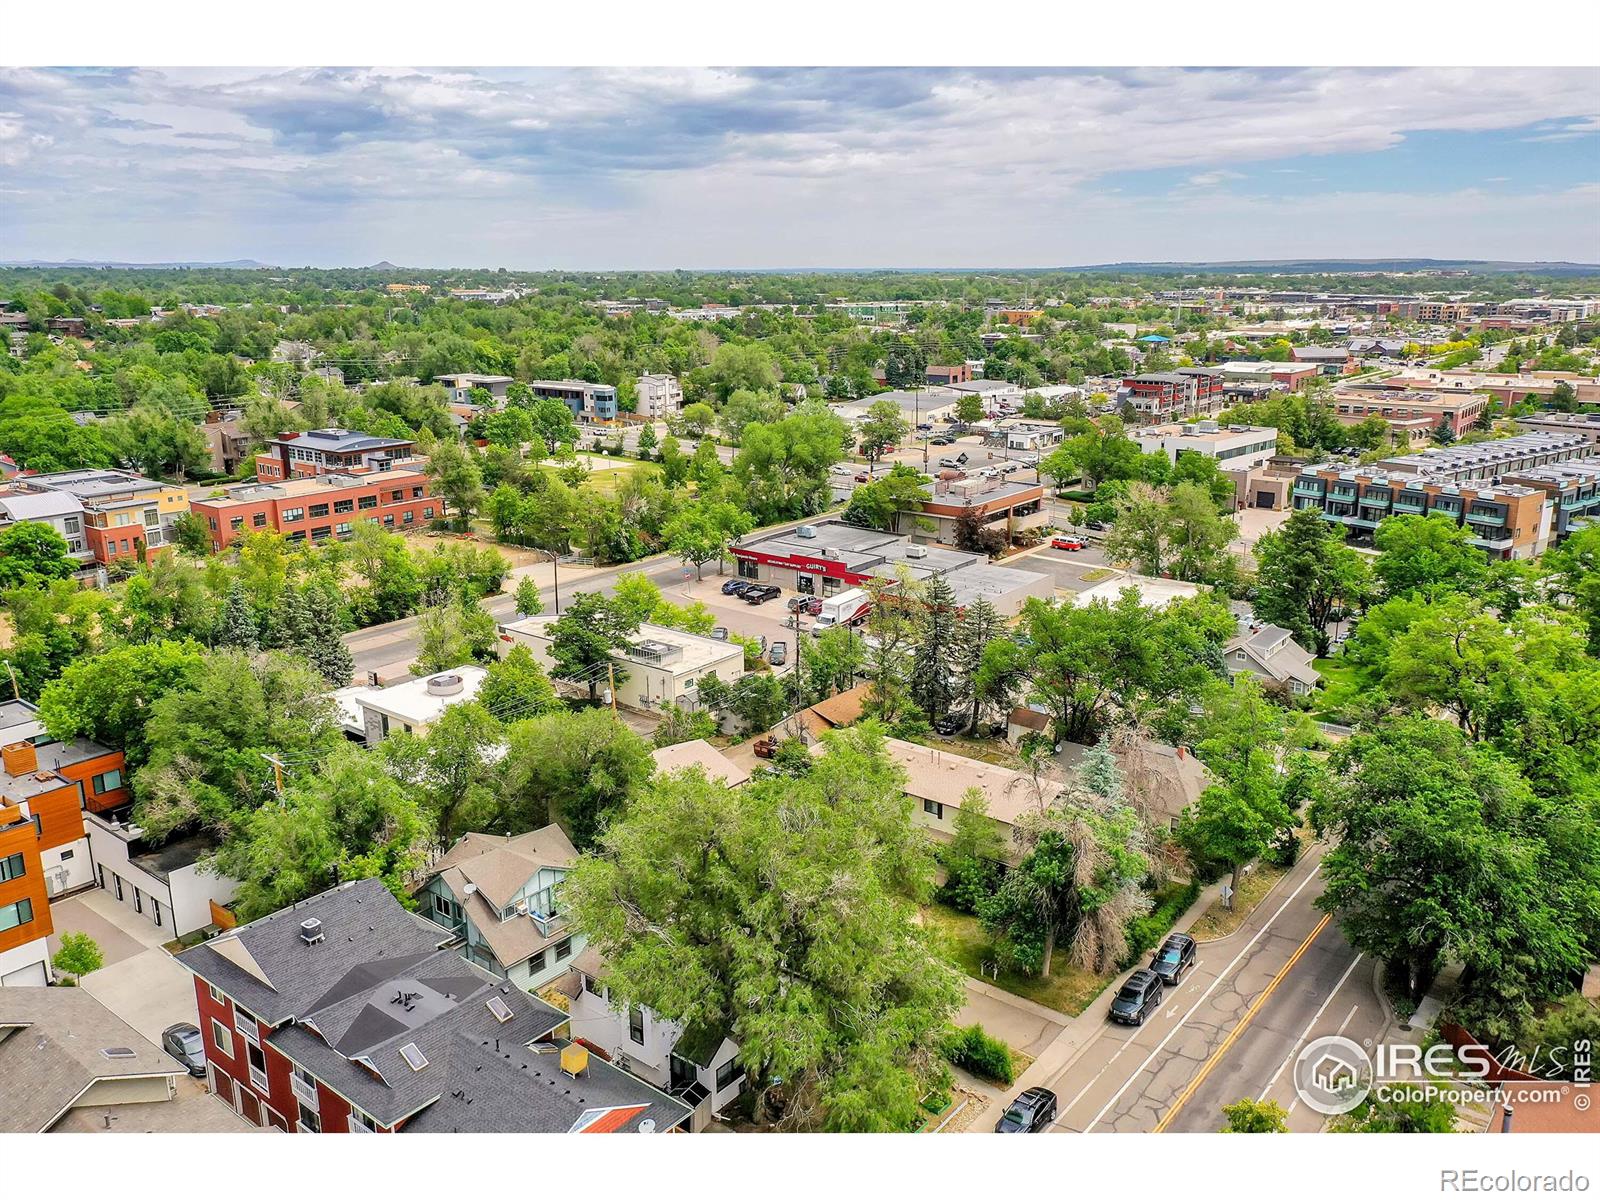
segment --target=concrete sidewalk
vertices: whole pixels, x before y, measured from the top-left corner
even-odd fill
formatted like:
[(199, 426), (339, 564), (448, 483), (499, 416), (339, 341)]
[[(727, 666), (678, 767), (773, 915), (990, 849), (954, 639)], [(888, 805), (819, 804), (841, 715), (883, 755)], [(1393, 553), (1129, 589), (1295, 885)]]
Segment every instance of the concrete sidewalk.
[(991, 1036), (1036, 1059), (1055, 1042), (1072, 1019), (1064, 1014), (976, 979), (968, 977), (964, 980), (968, 998), (954, 1019), (959, 1027), (978, 1023)]

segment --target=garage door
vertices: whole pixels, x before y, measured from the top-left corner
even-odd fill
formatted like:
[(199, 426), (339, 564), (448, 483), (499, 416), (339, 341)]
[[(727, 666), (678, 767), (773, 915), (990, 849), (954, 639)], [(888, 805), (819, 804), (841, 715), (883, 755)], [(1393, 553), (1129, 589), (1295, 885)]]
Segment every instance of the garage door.
[(1274, 507), (1275, 498), (1273, 493), (1266, 491), (1257, 492), (1256, 507), (1270, 509)]
[(0, 986), (35, 986), (42, 987), (49, 984), (45, 966), (42, 962), (38, 962), (12, 972), (0, 977)]

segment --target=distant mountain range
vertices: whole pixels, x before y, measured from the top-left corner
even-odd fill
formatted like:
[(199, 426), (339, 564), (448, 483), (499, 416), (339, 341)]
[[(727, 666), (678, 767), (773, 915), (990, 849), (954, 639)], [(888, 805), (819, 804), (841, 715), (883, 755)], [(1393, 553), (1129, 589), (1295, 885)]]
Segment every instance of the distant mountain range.
[(1406, 272), (1429, 270), (1462, 270), (1485, 273), (1600, 274), (1600, 265), (1559, 261), (1515, 261), (1412, 259), (1323, 259), (1241, 260), (1202, 262), (1124, 262), (1064, 267), (1058, 269), (1071, 272), (1134, 272), (1147, 274), (1240, 272), (1245, 273), (1331, 274), (1367, 271)]
[(57, 261), (39, 260), (18, 260), (0, 261), (0, 267), (29, 268), (81, 268), (134, 270), (187, 269), (276, 269), (273, 265), (250, 259), (210, 262), (194, 261), (145, 263), (99, 260), (66, 259)]

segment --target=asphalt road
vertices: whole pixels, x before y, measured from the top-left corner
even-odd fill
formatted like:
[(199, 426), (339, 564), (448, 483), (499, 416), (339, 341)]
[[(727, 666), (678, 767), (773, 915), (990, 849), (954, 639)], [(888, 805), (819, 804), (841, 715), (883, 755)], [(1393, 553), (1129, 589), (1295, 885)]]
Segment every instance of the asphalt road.
[[(1223, 939), (1201, 944), (1196, 965), (1177, 989), (1168, 989), (1160, 1013), (1138, 1029), (1106, 1023), (1046, 1085), (1056, 1092), (1061, 1106), (1055, 1132), (1216, 1131), (1222, 1124), (1221, 1107), (1245, 1096), (1269, 1096), (1289, 1108), (1294, 1101), (1291, 1062), (1303, 1041), (1338, 1029), (1358, 1040), (1379, 1035), (1388, 1018), (1370, 986), (1371, 976), (1331, 923), (1314, 906), (1321, 849), (1315, 846), (1239, 930)], [(1321, 1117), (1295, 1103), (1292, 1128), (1318, 1129)]]

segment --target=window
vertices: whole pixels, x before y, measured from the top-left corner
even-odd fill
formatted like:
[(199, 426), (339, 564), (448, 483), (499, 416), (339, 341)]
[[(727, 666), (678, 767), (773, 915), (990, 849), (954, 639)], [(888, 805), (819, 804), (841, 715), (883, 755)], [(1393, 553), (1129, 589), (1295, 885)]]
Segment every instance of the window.
[(143, 910), (143, 901), (144, 897), (141, 889), (135, 886), (134, 891), (134, 903), (135, 911), (142, 914)]
[(595, 996), (602, 996), (602, 987), (598, 981), (592, 976), (585, 974), (582, 977), (584, 990)]
[(207, 988), (209, 997), (214, 1003), (221, 1004), (225, 1004), (225, 996), (215, 986), (208, 983)]
[(24, 858), (20, 852), (0, 858), (0, 882), (5, 882), (19, 878), (26, 874)]
[(335, 535), (341, 538), (346, 538), (350, 536), (352, 531), (350, 522), (340, 522), (335, 525)]
[(81, 532), (81, 525), (80, 518), (76, 516), (66, 516), (63, 521), (64, 531), (69, 534), (77, 534)]
[(163, 921), (161, 907), (158, 899), (152, 897), (153, 913), (154, 924), (158, 927), (163, 926)]
[(307, 1132), (316, 1133), (321, 1133), (320, 1115), (303, 1101), (298, 1102), (299, 1123), (302, 1129)]
[(217, 1020), (214, 1017), (211, 1021), (211, 1030), (214, 1045), (226, 1056), (233, 1056), (232, 1037), (230, 1031)]
[(27, 898), (23, 898), (10, 905), (0, 906), (0, 931), (8, 930), (33, 921), (32, 901)]
[(113, 769), (94, 776), (92, 780), (93, 789), (96, 795), (101, 795), (122, 787), (122, 777), (119, 769)]
[(309, 507), (309, 515), (314, 518), (328, 517), (330, 509), (327, 503), (314, 504)]
[(629, 1023), (629, 1035), (631, 1040), (637, 1044), (645, 1045), (645, 1020), (642, 1008), (638, 1006), (634, 1006), (629, 1009), (628, 1019)]
[(358, 505), (360, 509), (365, 510), (371, 509), (377, 507), (378, 501), (376, 495), (364, 495), (358, 498)]
[(718, 1068), (715, 1078), (715, 1091), (719, 1093), (726, 1088), (741, 1079), (743, 1073), (736, 1056)]
[(527, 964), (530, 974), (537, 974), (545, 969), (547, 963), (548, 951), (542, 950), (527, 960)]
[(332, 532), (330, 526), (324, 525), (311, 528), (310, 535), (313, 541), (321, 541), (326, 540), (330, 537)]
[(401, 502), (404, 498), (404, 491), (400, 489), (397, 489), (391, 492), (391, 502)]
[(421, 499), (424, 493), (424, 489), (420, 486), (414, 486), (411, 490), (411, 497), (414, 499)]
[(435, 515), (435, 510), (433, 506), (425, 506), (423, 510), (423, 515), (424, 519), (433, 519)]
[(572, 942), (570, 937), (562, 939), (554, 946), (555, 958), (558, 962), (570, 956), (572, 952)]
[(252, 515), (252, 526), (255, 528), (264, 528), (267, 524), (267, 515), (263, 512), (258, 512)]
[(59, 861), (64, 862), (70, 860), (74, 857), (74, 850), (62, 850), (59, 855)]
[(358, 1126), (370, 1132), (376, 1132), (377, 1128), (375, 1120), (370, 1116), (358, 1109), (352, 1109), (349, 1118), (352, 1131)]
[(114, 888), (116, 898), (119, 902), (123, 900), (124, 896), (123, 887), (123, 882), (120, 876), (113, 873)]
[(383, 516), (382, 522), (384, 526), (392, 528), (395, 523), (394, 514), (387, 514)]
[(304, 509), (300, 507), (281, 509), (280, 516), (281, 522), (293, 522), (301, 520), (304, 516)]
[(415, 519), (415, 515), (414, 511), (408, 509), (403, 514), (403, 523), (408, 524), (413, 523)]
[(353, 499), (348, 498), (334, 501), (333, 512), (336, 514), (345, 514), (353, 512), (355, 507)]
[(244, 524), (244, 518), (242, 516), (230, 518), (229, 524), (232, 531), (242, 531)]
[(925, 799), (923, 802), (923, 808), (924, 812), (930, 814), (937, 820), (942, 820), (944, 813), (944, 806), (941, 802)]
[(268, 1089), (268, 1083), (264, 1053), (257, 1042), (246, 1042), (246, 1055), (251, 1082), (260, 1089), (264, 1090)]

